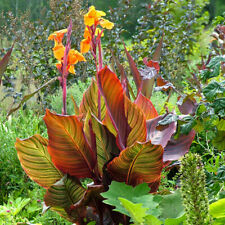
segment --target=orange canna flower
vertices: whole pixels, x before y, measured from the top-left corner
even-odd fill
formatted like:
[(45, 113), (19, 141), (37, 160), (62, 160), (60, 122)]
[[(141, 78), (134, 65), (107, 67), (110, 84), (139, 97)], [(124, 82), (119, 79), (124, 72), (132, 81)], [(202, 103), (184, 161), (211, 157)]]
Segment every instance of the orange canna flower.
[(54, 40), (55, 42), (55, 46), (62, 43), (63, 38), (65, 33), (67, 33), (67, 29), (61, 29), (63, 30), (56, 31), (53, 33), (49, 35), (48, 40)]
[(82, 40), (80, 44), (80, 50), (82, 54), (86, 53), (90, 50), (91, 44), (91, 38), (89, 37), (87, 38)]
[(102, 26), (104, 28), (108, 29), (112, 29), (114, 27), (114, 23), (110, 22), (110, 21), (105, 19), (101, 19), (100, 22), (100, 26)]
[(58, 60), (60, 61), (60, 59), (61, 61), (64, 55), (65, 48), (63, 44), (57, 44), (53, 49), (54, 57)]
[(97, 10), (96, 10), (94, 6), (91, 6), (89, 9), (88, 14), (87, 12), (84, 16), (84, 23), (86, 26), (90, 26), (98, 24), (99, 20), (101, 17), (106, 15), (105, 12)]

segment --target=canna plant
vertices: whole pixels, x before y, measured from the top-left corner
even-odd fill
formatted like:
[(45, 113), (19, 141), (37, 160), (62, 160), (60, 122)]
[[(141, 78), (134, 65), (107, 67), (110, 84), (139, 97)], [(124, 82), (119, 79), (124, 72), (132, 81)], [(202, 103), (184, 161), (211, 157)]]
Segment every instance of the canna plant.
[[(84, 16), (86, 28), (85, 32), (90, 32), (82, 42), (81, 49), (82, 54), (90, 50), (96, 63), (96, 75), (88, 89), (84, 93), (79, 107), (74, 103), (75, 115), (67, 115), (63, 109), (63, 115), (56, 114), (47, 109), (44, 118), (48, 134), (48, 139), (37, 134), (27, 139), (17, 139), (15, 145), (21, 165), (30, 178), (47, 190), (44, 199), (44, 210), (50, 209), (55, 211), (68, 220), (77, 224), (86, 224), (94, 220), (98, 224), (128, 224), (130, 220), (121, 214), (113, 211), (113, 207), (104, 203), (101, 193), (107, 191), (112, 181), (124, 182), (128, 185), (135, 186), (144, 182), (151, 188), (151, 192), (157, 192), (160, 182), (162, 169), (172, 161), (178, 159), (188, 151), (195, 134), (193, 130), (187, 135), (175, 135), (177, 126), (176, 121), (170, 120), (172, 113), (168, 113), (164, 115), (159, 115), (151, 102), (142, 92), (143, 80), (128, 52), (131, 68), (134, 72), (134, 76), (139, 86), (137, 95), (132, 102), (130, 98), (129, 84), (125, 75), (121, 73), (121, 81), (107, 66), (103, 67), (101, 44), (102, 31), (98, 31), (95, 37), (96, 31), (98, 25), (111, 30), (114, 24), (101, 18), (106, 14), (90, 6), (89, 12)], [(61, 68), (68, 74), (69, 67), (65, 65), (66, 49), (59, 62), (64, 63)], [(86, 187), (81, 183), (85, 177), (93, 180)], [(156, 70), (153, 63), (146, 63), (146, 67), (151, 71)]]

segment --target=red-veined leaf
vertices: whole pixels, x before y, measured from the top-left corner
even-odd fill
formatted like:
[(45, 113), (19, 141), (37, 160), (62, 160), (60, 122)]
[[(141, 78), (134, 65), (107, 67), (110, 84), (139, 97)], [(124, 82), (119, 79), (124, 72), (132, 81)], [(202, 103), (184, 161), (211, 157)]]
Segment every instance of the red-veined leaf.
[[(76, 178), (72, 178), (65, 176), (61, 179), (61, 180), (57, 182), (48, 189), (44, 197), (44, 199), (46, 206), (49, 206), (53, 208), (51, 209), (58, 212), (58, 209), (61, 209), (63, 216), (67, 218), (67, 217), (73, 222), (79, 221), (80, 214), (80, 210), (73, 210), (71, 213), (71, 208), (73, 208), (73, 205), (80, 201), (84, 195), (86, 190), (84, 189), (80, 183)], [(81, 211), (84, 211), (83, 207)]]
[(153, 145), (150, 141), (146, 143), (135, 143), (134, 145), (123, 150), (118, 157), (114, 158), (108, 165), (108, 170), (111, 174), (114, 180), (121, 182), (126, 182), (127, 184), (136, 185), (143, 182), (150, 183), (154, 182), (160, 179), (160, 175), (163, 167), (163, 163), (162, 159), (163, 153), (163, 148), (159, 145)]
[(163, 116), (159, 116), (153, 119), (147, 121), (147, 140), (151, 140), (152, 144), (159, 145), (160, 145), (164, 148), (165, 147), (172, 136), (176, 131), (176, 122), (173, 122), (167, 125), (158, 125), (158, 122), (167, 116), (165, 115)]
[(79, 115), (80, 113), (79, 112), (79, 108), (73, 96), (71, 94), (72, 103), (73, 101), (75, 115)]
[(136, 100), (135, 99), (135, 104), (144, 112), (146, 119), (147, 120), (152, 119), (158, 116), (158, 114), (154, 106), (150, 100), (144, 96), (143, 97), (142, 93), (139, 93), (139, 94)]
[(110, 160), (113, 156), (118, 155), (120, 151), (117, 146), (116, 143), (116, 139), (114, 135), (99, 121), (98, 121), (96, 117), (92, 116), (92, 126), (93, 132), (94, 132), (96, 137), (97, 157), (98, 168), (101, 176), (103, 172), (102, 170), (105, 163)]
[[(79, 109), (80, 113), (86, 115), (89, 110), (90, 110), (90, 112), (96, 116), (98, 116), (98, 88), (96, 82), (92, 79), (91, 85), (88, 88), (85, 92), (82, 99)], [(104, 102), (104, 100), (101, 96), (101, 119), (104, 119), (106, 111), (106, 108)]]
[(17, 139), (15, 145), (17, 152), (21, 165), (29, 177), (36, 182), (41, 186), (45, 188), (47, 188), (54, 184), (57, 180), (60, 180), (63, 176), (63, 175), (54, 165), (51, 160), (51, 158), (47, 150), (48, 141), (47, 139), (40, 136), (40, 135), (37, 134), (29, 138), (21, 140), (22, 139)]
[(132, 145), (136, 142), (145, 142), (146, 140), (147, 133), (146, 126), (146, 119), (143, 112), (137, 105), (132, 102), (125, 96), (124, 95), (125, 103), (125, 115), (127, 119), (129, 125), (131, 129), (127, 139), (127, 147), (131, 146)]
[(130, 68), (135, 82), (137, 89), (137, 91), (138, 93), (141, 87), (142, 80), (140, 76), (140, 74), (132, 57), (127, 50), (125, 45), (123, 42), (125, 52), (127, 57)]
[(185, 153), (187, 153), (194, 139), (195, 135), (195, 131), (193, 130), (191, 130), (188, 135), (180, 135), (178, 139), (175, 140), (173, 139), (170, 140), (164, 150), (163, 159), (164, 162), (169, 161), (177, 160), (181, 158)]
[(0, 86), (1, 84), (1, 80), (2, 76), (6, 69), (11, 55), (14, 45), (13, 43), (13, 45), (9, 50), (0, 61)]
[(129, 136), (130, 129), (125, 114), (125, 109), (124, 94), (122, 86), (119, 80), (115, 74), (106, 66), (106, 67), (101, 70), (97, 75), (98, 79), (98, 86), (103, 97), (104, 97), (106, 106), (112, 123), (116, 130), (118, 135), (120, 147), (122, 149), (124, 149), (126, 145), (128, 134)]
[(159, 61), (160, 59), (162, 48), (163, 44), (163, 40), (164, 34), (163, 34), (161, 39), (153, 55), (152, 60), (155, 61)]
[(95, 166), (96, 162), (94, 152), (90, 148), (84, 136), (83, 127), (82, 123), (78, 120), (76, 116), (69, 116), (53, 114), (47, 109), (44, 119), (46, 124), (49, 138), (48, 151), (52, 158), (53, 163), (55, 164), (57, 168), (64, 172), (76, 177), (80, 178), (87, 177), (92, 177), (92, 171)]

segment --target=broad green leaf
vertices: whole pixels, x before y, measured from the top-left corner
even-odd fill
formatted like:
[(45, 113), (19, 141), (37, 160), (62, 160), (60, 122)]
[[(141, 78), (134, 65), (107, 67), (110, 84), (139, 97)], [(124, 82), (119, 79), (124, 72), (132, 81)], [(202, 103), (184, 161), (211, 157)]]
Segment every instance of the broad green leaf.
[[(135, 203), (142, 203), (140, 202), (136, 202), (134, 198), (135, 196), (136, 198), (144, 195), (148, 195), (150, 189), (146, 183), (144, 183), (140, 184), (135, 187), (130, 186), (125, 184), (126, 183), (115, 182), (117, 181), (112, 181), (111, 186), (110, 184), (109, 189), (107, 192), (101, 193), (101, 197), (102, 196), (107, 199), (103, 201), (105, 203), (117, 207), (113, 210), (116, 211), (120, 212), (123, 214), (128, 215), (127, 211), (123, 208), (118, 199), (120, 197), (124, 198)], [(151, 203), (152, 202), (149, 202), (149, 206)]]
[(183, 223), (186, 219), (185, 215), (184, 213), (181, 217), (175, 218), (167, 218), (165, 221), (165, 225), (179, 225), (183, 224)]
[(135, 103), (144, 113), (146, 120), (152, 119), (158, 116), (158, 114), (154, 106), (150, 100), (144, 96), (142, 95), (144, 94), (140, 93), (139, 94), (136, 100), (135, 99)]
[(27, 139), (22, 139), (24, 140), (17, 139), (15, 145), (17, 151), (18, 157), (23, 168), (29, 177), (40, 185), (45, 188), (47, 188), (54, 184), (56, 181), (61, 179), (63, 175), (54, 165), (49, 154), (47, 150), (48, 140), (44, 138), (37, 134)]
[(225, 148), (225, 131), (218, 131), (216, 136), (212, 141), (212, 142), (214, 146), (215, 147), (219, 150), (224, 150)]
[(154, 216), (153, 215), (149, 215), (145, 217), (145, 224), (148, 225), (161, 225), (162, 223), (162, 221), (161, 221)]
[(225, 198), (221, 199), (219, 199), (219, 200), (211, 204), (210, 204), (209, 208), (210, 214), (211, 214), (213, 218), (221, 218), (225, 219)]
[(225, 88), (223, 88), (220, 84), (220, 83), (214, 81), (207, 85), (203, 90), (203, 93), (207, 99), (207, 100), (211, 101), (219, 94), (223, 94), (225, 92)]
[(129, 134), (131, 129), (128, 124), (125, 114), (125, 106), (123, 89), (121, 84), (119, 80), (115, 74), (109, 69), (106, 67), (99, 72), (97, 76), (98, 78), (98, 86), (103, 97), (104, 97), (106, 106), (107, 106), (108, 113), (113, 125), (115, 128), (118, 135), (119, 144), (121, 149), (123, 149), (126, 147), (126, 143), (128, 135)]
[[(73, 205), (77, 203), (77, 202), (81, 200), (85, 193), (85, 190), (77, 179), (75, 178), (64, 176), (64, 177), (49, 188), (48, 189), (45, 194), (44, 199), (46, 206), (53, 207), (53, 210), (58, 208), (59, 209), (64, 209), (66, 212), (71, 211), (70, 216), (68, 215), (70, 218), (72, 214), (72, 218), (73, 216), (75, 220), (79, 217), (79, 211), (74, 210), (73, 209)], [(72, 211), (73, 210), (73, 214)]]
[(57, 168), (66, 173), (70, 174), (71, 176), (75, 176), (79, 178), (83, 178), (87, 177), (91, 178), (93, 169), (96, 163), (96, 158), (94, 153), (89, 146), (84, 136), (83, 127), (82, 123), (78, 120), (76, 116), (67, 116), (54, 114), (47, 110), (44, 119), (46, 124), (49, 138), (48, 151), (52, 158), (53, 163), (55, 164)]
[(197, 124), (197, 121), (191, 116), (185, 116), (187, 117), (183, 118), (183, 121), (185, 121), (185, 123), (181, 125), (181, 129), (180, 133), (186, 135), (188, 135), (191, 131)]
[(127, 211), (129, 215), (132, 219), (134, 222), (134, 224), (143, 224), (144, 220), (144, 217), (147, 216), (146, 211), (149, 209), (147, 208), (143, 208), (141, 203), (138, 203), (136, 204), (124, 198), (119, 197), (118, 199), (121, 203), (121, 204)]
[(146, 143), (136, 143), (130, 147), (127, 148), (122, 151), (119, 156), (114, 158), (108, 165), (108, 170), (113, 178), (114, 179), (121, 182), (126, 182), (127, 184), (136, 185), (144, 182), (149, 183), (154, 182), (160, 179), (160, 177), (163, 165), (162, 157), (163, 155), (163, 148), (159, 145), (153, 145), (150, 141)]
[(98, 121), (96, 117), (92, 116), (91, 122), (92, 120), (92, 126), (93, 132), (94, 132), (96, 137), (97, 157), (98, 168), (101, 176), (103, 172), (102, 170), (104, 165), (104, 164), (112, 158), (112, 155), (118, 155), (120, 151), (117, 146), (116, 143), (116, 139), (114, 135), (99, 121)]
[(224, 225), (225, 223), (225, 218), (218, 218), (214, 220), (212, 224), (213, 225)]
[(217, 128), (219, 131), (225, 131), (225, 119), (222, 119), (218, 121)]
[[(83, 95), (83, 96), (79, 109), (80, 113), (86, 115), (88, 112), (89, 111), (97, 117), (98, 117), (98, 88), (96, 82), (92, 79), (91, 85), (88, 88)], [(106, 106), (105, 106), (103, 97), (101, 97), (101, 120), (104, 119), (106, 111)]]
[(163, 198), (159, 204), (159, 208), (161, 211), (161, 217), (159, 217), (163, 219), (172, 218), (177, 218), (183, 215), (184, 213), (184, 208), (182, 204), (182, 200), (180, 191), (178, 190), (171, 194), (162, 196)]
[(217, 113), (220, 111), (225, 109), (225, 97), (221, 98), (218, 98), (213, 101), (212, 106), (215, 110), (216, 114)]
[(166, 117), (166, 115), (162, 115), (164, 116), (159, 116), (153, 119), (147, 121), (147, 125), (146, 123), (147, 129), (147, 141), (151, 140), (150, 141), (153, 143), (151, 144), (160, 145), (164, 148), (167, 144), (169, 140), (170, 140), (172, 136), (176, 131), (176, 122), (173, 122), (165, 126), (161, 125), (160, 125), (157, 123)]

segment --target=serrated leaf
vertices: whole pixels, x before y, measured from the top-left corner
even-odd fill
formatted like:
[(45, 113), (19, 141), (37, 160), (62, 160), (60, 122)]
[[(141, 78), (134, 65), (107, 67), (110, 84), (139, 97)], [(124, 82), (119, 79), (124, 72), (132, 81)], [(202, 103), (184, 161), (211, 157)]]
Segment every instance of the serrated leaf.
[(219, 199), (219, 200), (209, 205), (211, 206), (209, 206), (210, 216), (211, 214), (213, 218), (221, 218), (225, 219), (225, 198), (221, 199)]
[(121, 182), (125, 181), (128, 184), (135, 185), (139, 184), (143, 182), (149, 183), (157, 181), (161, 178), (160, 177), (163, 165), (162, 159), (163, 153), (163, 148), (159, 145), (153, 145), (150, 141), (146, 143), (136, 143), (130, 147), (127, 148), (122, 151), (119, 156), (114, 158), (107, 166), (108, 170), (113, 178), (114, 179)]
[[(143, 183), (138, 185), (134, 187), (124, 184), (126, 183), (115, 182), (117, 181), (112, 181), (111, 185), (109, 186), (109, 190), (106, 192), (100, 194), (107, 200), (102, 201), (105, 203), (117, 207), (113, 210), (116, 211), (120, 212), (123, 214), (128, 215), (127, 211), (122, 207), (119, 200), (117, 199), (120, 197), (124, 198), (135, 203), (140, 203), (142, 202), (137, 202), (132, 198), (136, 197), (137, 198), (144, 195), (148, 195), (150, 189), (146, 183)], [(149, 202), (149, 206), (151, 203), (152, 202)]]
[(54, 114), (47, 110), (44, 119), (46, 124), (49, 138), (48, 151), (52, 158), (52, 160), (55, 166), (62, 171), (76, 177), (81, 178), (87, 177), (91, 178), (93, 169), (96, 163), (96, 158), (94, 153), (91, 149), (86, 141), (83, 130), (83, 126), (76, 116), (69, 116)]
[(158, 116), (158, 114), (154, 106), (150, 100), (144, 96), (142, 95), (144, 94), (140, 93), (139, 94), (136, 100), (135, 99), (135, 103), (144, 113), (146, 120), (152, 119)]
[(144, 220), (144, 217), (147, 215), (146, 212), (149, 209), (147, 208), (143, 208), (142, 204), (140, 203), (136, 203), (136, 204), (124, 198), (119, 197), (118, 199), (121, 203), (121, 204), (127, 211), (130, 217), (131, 217), (135, 224), (143, 224)]
[(183, 215), (184, 213), (184, 207), (182, 203), (182, 201), (181, 194), (179, 190), (176, 190), (173, 194), (165, 195), (162, 196), (163, 198), (159, 204), (159, 208), (161, 211), (161, 217), (159, 217), (163, 219), (172, 218), (177, 218)]
[(48, 140), (44, 138), (37, 134), (29, 138), (21, 140), (22, 139), (17, 139), (15, 145), (17, 152), (21, 165), (29, 177), (36, 182), (41, 186), (45, 188), (47, 188), (54, 184), (56, 181), (61, 179), (63, 175), (54, 165), (51, 160), (51, 158), (47, 150)]
[(203, 90), (203, 93), (207, 99), (207, 100), (212, 101), (213, 101), (214, 98), (219, 94), (223, 94), (225, 92), (225, 88), (223, 88), (220, 84), (220, 83), (214, 81), (207, 85)]

